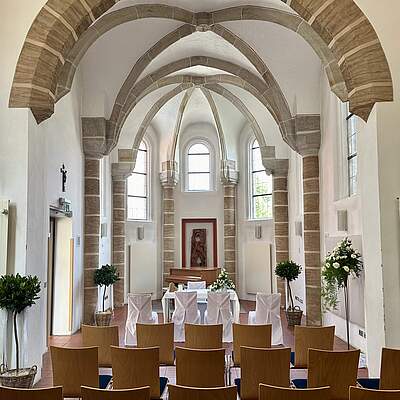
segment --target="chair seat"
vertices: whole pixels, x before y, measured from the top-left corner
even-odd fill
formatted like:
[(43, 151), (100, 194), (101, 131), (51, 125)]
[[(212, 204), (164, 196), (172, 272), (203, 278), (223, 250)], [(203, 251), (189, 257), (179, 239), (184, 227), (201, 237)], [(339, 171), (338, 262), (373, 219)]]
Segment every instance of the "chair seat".
[(357, 379), (357, 381), (362, 387), (366, 389), (370, 389), (379, 390), (380, 383), (380, 379), (378, 378), (359, 378), (361, 379)]
[(112, 378), (112, 376), (110, 375), (99, 375), (99, 388), (102, 389), (106, 389)]
[(160, 377), (160, 396), (161, 398), (165, 390), (168, 383), (168, 378), (166, 377)]
[(240, 398), (240, 390), (241, 384), (241, 380), (240, 378), (236, 378), (234, 381), (234, 385), (235, 384), (237, 388), (237, 392)]
[(291, 381), (297, 389), (306, 389), (307, 387), (307, 379), (295, 379)]

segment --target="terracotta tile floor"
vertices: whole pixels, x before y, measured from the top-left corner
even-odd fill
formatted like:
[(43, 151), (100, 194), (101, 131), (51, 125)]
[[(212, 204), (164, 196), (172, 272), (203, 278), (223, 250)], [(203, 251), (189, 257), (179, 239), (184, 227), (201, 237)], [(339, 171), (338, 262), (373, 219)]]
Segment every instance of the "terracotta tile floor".
[[(79, 332), (70, 336), (53, 336), (49, 338), (49, 345), (72, 347), (77, 347), (81, 346), (81, 334)], [(52, 373), (50, 356), (47, 352), (43, 357), (42, 377), (36, 385), (38, 387), (47, 387), (52, 386)], [(124, 346), (124, 339), (125, 323), (127, 311), (127, 306), (116, 310), (111, 324), (119, 326), (120, 345)], [(282, 321), (284, 342), (286, 346), (294, 348), (294, 338), (293, 329), (287, 327), (285, 314), (282, 312)], [(255, 303), (248, 301), (241, 301), (241, 310), (240, 319), (241, 323), (247, 323), (248, 311), (255, 309)], [(169, 378), (170, 383), (175, 383), (175, 367), (160, 367), (160, 376), (165, 376)], [(291, 370), (291, 379), (300, 378), (306, 378), (306, 370)], [(335, 338), (334, 348), (338, 350), (346, 350), (346, 344), (338, 338)], [(232, 369), (232, 383), (235, 378), (240, 377), (240, 370), (236, 369)], [(367, 369), (359, 369), (359, 377), (367, 377), (368, 373)], [(226, 344), (226, 354), (230, 354), (232, 350), (232, 344)], [(101, 373), (111, 373), (110, 369), (101, 369)], [(163, 322), (163, 316), (159, 313), (159, 322)], [(154, 304), (155, 309), (160, 309), (160, 304)]]

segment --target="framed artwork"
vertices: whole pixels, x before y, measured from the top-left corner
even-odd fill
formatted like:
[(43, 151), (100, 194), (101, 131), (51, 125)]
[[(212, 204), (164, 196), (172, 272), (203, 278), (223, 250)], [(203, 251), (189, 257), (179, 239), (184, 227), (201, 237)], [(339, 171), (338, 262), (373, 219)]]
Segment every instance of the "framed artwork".
[(216, 268), (218, 263), (217, 252), (217, 220), (209, 218), (207, 219), (195, 218), (197, 219), (182, 219), (182, 268), (189, 268), (193, 267), (204, 268)]

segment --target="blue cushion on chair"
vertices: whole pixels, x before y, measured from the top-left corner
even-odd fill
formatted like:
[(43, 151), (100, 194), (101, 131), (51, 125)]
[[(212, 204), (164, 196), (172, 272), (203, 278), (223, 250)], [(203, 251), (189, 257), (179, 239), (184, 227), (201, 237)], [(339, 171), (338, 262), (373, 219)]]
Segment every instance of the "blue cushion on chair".
[(361, 379), (357, 379), (358, 383), (364, 388), (368, 389), (372, 389), (379, 390), (380, 380), (379, 378), (359, 378)]
[(306, 389), (307, 387), (307, 379), (294, 379), (292, 381), (296, 388), (301, 389)]
[(99, 375), (99, 388), (102, 389), (106, 389), (108, 385), (112, 378), (112, 376), (110, 375)]
[(168, 378), (166, 377), (160, 377), (160, 397), (162, 396), (164, 392), (168, 382)]
[(234, 383), (237, 387), (237, 390), (239, 397), (240, 395), (241, 380), (240, 378), (236, 378), (234, 381)]
[(290, 362), (293, 366), (295, 363), (295, 352), (291, 352), (290, 358)]

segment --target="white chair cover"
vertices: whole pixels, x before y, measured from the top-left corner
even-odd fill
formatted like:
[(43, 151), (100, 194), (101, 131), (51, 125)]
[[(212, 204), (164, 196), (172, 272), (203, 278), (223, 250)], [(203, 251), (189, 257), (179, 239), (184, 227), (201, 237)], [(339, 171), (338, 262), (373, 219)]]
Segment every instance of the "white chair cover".
[(189, 290), (206, 289), (206, 281), (188, 281), (187, 284), (187, 289)]
[(128, 311), (126, 323), (125, 336), (125, 345), (134, 346), (137, 344), (136, 335), (136, 323), (154, 324), (158, 324), (158, 317), (157, 313), (152, 311), (151, 294), (128, 294)]
[(208, 292), (207, 299), (207, 309), (204, 316), (205, 324), (223, 324), (223, 342), (232, 342), (232, 327), (233, 317), (230, 305), (230, 292)]
[(172, 321), (174, 324), (174, 338), (175, 342), (181, 342), (185, 341), (184, 326), (185, 323), (189, 323), (196, 324), (200, 323), (200, 313), (198, 309), (197, 302), (197, 292), (193, 291), (176, 291), (175, 294), (175, 309), (172, 316)]
[(272, 344), (274, 345), (283, 344), (283, 334), (280, 313), (281, 295), (280, 293), (270, 294), (266, 294), (258, 293), (256, 296), (256, 311), (249, 311), (248, 323), (253, 325), (260, 324), (272, 324)]

